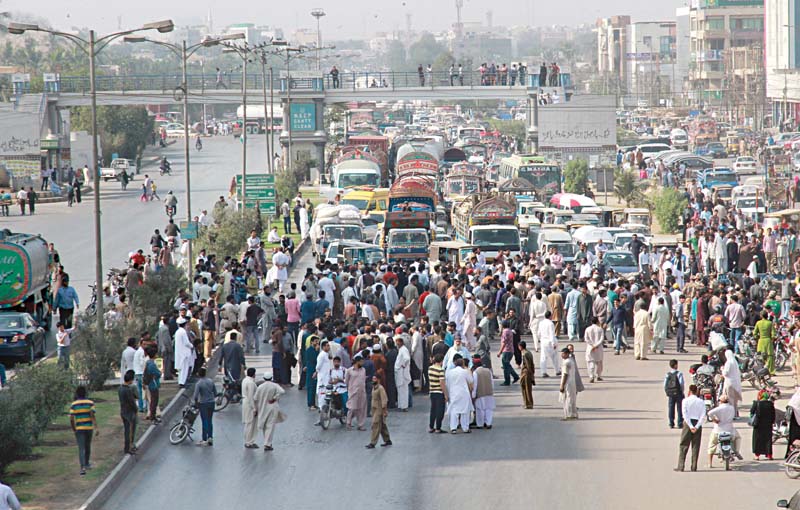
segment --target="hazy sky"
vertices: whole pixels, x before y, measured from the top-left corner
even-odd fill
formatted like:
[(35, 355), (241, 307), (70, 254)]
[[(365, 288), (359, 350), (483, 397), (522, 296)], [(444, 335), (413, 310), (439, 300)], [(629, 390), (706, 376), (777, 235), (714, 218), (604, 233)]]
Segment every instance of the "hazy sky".
[[(362, 0), (275, 0), (261, 1), (230, 0), (223, 2), (196, 0), (137, 0), (131, 1), (65, 0), (2, 0), (1, 8), (15, 12), (26, 12), (47, 18), (54, 27), (67, 29), (73, 26), (90, 27), (102, 32), (117, 28), (119, 15), (124, 29), (147, 21), (170, 18), (178, 24), (195, 24), (204, 19), (210, 8), (215, 29), (232, 23), (249, 22), (278, 26), (290, 32), (297, 28), (311, 28), (316, 26), (309, 10), (321, 6), (328, 14), (322, 21), (323, 36), (335, 39), (364, 36), (379, 31), (405, 28), (405, 13), (412, 12), (412, 26), (417, 29), (441, 30), (455, 21), (455, 0), (375, 0), (367, 2)], [(629, 14), (636, 20), (657, 20), (674, 18), (675, 7), (686, 4), (683, 0), (464, 0), (464, 21), (485, 21), (487, 11), (492, 10), (494, 23), (500, 25), (521, 25), (578, 24), (617, 14)]]

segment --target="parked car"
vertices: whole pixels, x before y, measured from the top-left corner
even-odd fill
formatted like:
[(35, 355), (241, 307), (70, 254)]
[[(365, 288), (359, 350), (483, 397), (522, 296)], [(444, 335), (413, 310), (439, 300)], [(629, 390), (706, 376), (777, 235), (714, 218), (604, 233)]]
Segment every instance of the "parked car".
[(739, 174), (753, 174), (757, 173), (757, 164), (756, 160), (752, 157), (748, 156), (739, 156), (734, 162), (732, 166), (734, 171)]
[(36, 358), (45, 354), (46, 338), (44, 329), (37, 324), (30, 314), (21, 312), (0, 312), (0, 358), (12, 358), (17, 360), (33, 362)]
[(616, 250), (610, 250), (605, 253), (603, 258), (607, 266), (611, 268), (616, 272), (622, 274), (639, 273), (638, 262), (634, 259), (633, 255), (630, 251)]
[(177, 123), (169, 123), (166, 127), (166, 132), (167, 136), (184, 136), (185, 133), (183, 124)]

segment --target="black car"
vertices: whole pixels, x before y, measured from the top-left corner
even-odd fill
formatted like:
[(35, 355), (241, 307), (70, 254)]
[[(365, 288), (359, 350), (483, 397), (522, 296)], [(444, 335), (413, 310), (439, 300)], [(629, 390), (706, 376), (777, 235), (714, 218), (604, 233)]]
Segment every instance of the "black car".
[(12, 358), (17, 360), (34, 362), (37, 356), (45, 355), (45, 345), (46, 339), (45, 332), (28, 313), (18, 312), (0, 312), (0, 359)]

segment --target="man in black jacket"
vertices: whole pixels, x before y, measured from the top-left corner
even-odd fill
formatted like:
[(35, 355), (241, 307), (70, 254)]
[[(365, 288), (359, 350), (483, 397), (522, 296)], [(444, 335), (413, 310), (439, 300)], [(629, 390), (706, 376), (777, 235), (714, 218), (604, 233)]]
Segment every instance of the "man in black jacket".
[(133, 370), (128, 370), (123, 377), (123, 383), (118, 390), (118, 394), (120, 405), (120, 415), (122, 419), (124, 427), (124, 453), (132, 455), (136, 454), (135, 439), (135, 433), (137, 421), (138, 405), (138, 391), (136, 387), (133, 383), (135, 376)]

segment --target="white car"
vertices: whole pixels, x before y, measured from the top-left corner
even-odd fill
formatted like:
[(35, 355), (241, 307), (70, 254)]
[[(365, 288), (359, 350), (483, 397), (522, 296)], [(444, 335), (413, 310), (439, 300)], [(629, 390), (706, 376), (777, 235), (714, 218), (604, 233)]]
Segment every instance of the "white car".
[(738, 174), (757, 174), (757, 164), (756, 160), (752, 157), (746, 156), (737, 157), (732, 166), (733, 170)]
[(166, 132), (167, 136), (171, 136), (173, 137), (180, 136), (184, 136), (185, 133), (183, 124), (177, 123), (169, 123), (166, 127)]

